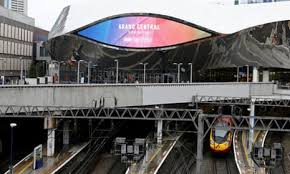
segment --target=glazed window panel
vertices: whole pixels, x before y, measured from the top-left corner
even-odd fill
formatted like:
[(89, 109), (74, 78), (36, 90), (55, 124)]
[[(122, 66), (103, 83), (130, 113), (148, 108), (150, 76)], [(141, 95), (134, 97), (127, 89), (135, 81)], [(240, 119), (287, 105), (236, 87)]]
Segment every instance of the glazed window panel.
[(34, 46), (30, 45), (30, 56), (33, 56), (33, 47)]
[(16, 39), (21, 40), (21, 28), (17, 28), (18, 35), (17, 33), (18, 38)]
[(5, 23), (4, 28), (5, 32), (4, 30), (5, 35), (3, 36), (8, 37), (8, 25), (6, 24)]
[(0, 40), (0, 53), (3, 53), (4, 51), (4, 41), (2, 40)]
[(12, 36), (11, 25), (8, 25), (8, 37), (11, 38), (12, 38)]
[(4, 23), (1, 23), (0, 26), (0, 36), (4, 36)]
[(23, 41), (24, 39), (24, 31), (21, 27), (21, 39), (19, 39)]
[(21, 70), (20, 59), (16, 59), (16, 70)]
[[(0, 62), (0, 70), (3, 70), (3, 66), (4, 64), (1, 60)], [(0, 56), (0, 59), (4, 59), (4, 58)]]
[(16, 39), (14, 38), (16, 38), (15, 33), (15, 27), (13, 25), (11, 28), (11, 32), (12, 38)]
[(18, 43), (15, 43), (14, 50), (15, 48), (15, 55), (18, 55)]
[(24, 34), (25, 36), (24, 40), (27, 41), (28, 41), (28, 34), (27, 30), (24, 30)]
[(7, 53), (10, 54), (11, 54), (11, 42), (9, 40), (7, 43)]
[(30, 41), (33, 42), (33, 38), (34, 32), (31, 31)]
[(18, 55), (21, 55), (21, 45), (22, 44), (18, 43)]
[(4, 49), (3, 53), (6, 54), (8, 53), (7, 46), (7, 41), (4, 41)]

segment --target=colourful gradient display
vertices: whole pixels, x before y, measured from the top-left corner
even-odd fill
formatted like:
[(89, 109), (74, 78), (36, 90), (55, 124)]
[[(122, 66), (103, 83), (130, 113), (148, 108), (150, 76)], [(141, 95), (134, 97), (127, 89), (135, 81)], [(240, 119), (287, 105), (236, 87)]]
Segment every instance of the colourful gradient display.
[(157, 17), (139, 16), (131, 16), (127, 17), (123, 17), (112, 19), (96, 24), (78, 32), (78, 35), (85, 37), (89, 39), (109, 45), (120, 47), (135, 48), (148, 48), (165, 47), (177, 45), (208, 37), (212, 35), (211, 34), (192, 27), (181, 23), (166, 19)]

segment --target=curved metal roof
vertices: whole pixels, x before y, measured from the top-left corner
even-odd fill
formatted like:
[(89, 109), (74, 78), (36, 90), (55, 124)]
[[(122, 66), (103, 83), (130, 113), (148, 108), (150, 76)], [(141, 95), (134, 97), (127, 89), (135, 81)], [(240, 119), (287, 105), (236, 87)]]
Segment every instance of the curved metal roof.
[(242, 5), (226, 5), (215, 3), (210, 3), (207, 1), (201, 1), (196, 0), (188, 1), (154, 0), (140, 0), (136, 1), (128, 0), (120, 0), (122, 1), (110, 0), (97, 1), (87, 0), (83, 0), (78, 3), (73, 4), (65, 8), (56, 22), (49, 35), (49, 39), (51, 39), (71, 32), (100, 20), (110, 17), (118, 15), (134, 13), (159, 14), (165, 16), (173, 17), (202, 27), (222, 34), (231, 34), (242, 30), (248, 28), (277, 21), (290, 20), (290, 15), (289, 11), (290, 7), (290, 2), (288, 1), (273, 3), (246, 4)]

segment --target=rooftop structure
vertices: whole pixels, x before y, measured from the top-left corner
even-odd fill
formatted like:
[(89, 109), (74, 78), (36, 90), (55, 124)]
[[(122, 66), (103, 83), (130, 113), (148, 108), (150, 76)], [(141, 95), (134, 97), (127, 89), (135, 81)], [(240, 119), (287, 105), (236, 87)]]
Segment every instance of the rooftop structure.
[(27, 3), (28, 0), (0, 0), (0, 5), (5, 7), (6, 8), (10, 9), (15, 12), (25, 15), (29, 14), (27, 13), (28, 9), (28, 3), (27, 5), (28, 1)]

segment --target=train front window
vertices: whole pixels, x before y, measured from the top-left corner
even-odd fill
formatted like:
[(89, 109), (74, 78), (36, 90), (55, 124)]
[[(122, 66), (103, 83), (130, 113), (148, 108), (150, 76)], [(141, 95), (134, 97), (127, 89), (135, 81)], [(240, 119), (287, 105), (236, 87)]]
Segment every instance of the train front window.
[(229, 130), (228, 126), (224, 125), (226, 124), (219, 123), (215, 126), (214, 137), (216, 142), (218, 143), (222, 143), (226, 140)]

